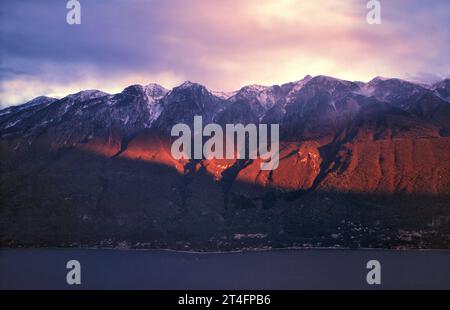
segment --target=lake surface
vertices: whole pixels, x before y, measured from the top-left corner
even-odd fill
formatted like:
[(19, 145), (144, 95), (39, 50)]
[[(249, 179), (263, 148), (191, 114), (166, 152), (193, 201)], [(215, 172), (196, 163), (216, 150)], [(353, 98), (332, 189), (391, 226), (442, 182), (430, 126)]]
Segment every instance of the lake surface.
[[(315, 249), (225, 253), (213, 253), (207, 254), (152, 250), (45, 249), (0, 249), (0, 289), (198, 289), (450, 289), (450, 251), (404, 251)], [(70, 260), (78, 260), (81, 265), (81, 285), (67, 285), (66, 280), (66, 263)], [(369, 260), (378, 260), (381, 264), (381, 285), (368, 285), (366, 281), (367, 272), (366, 265)]]

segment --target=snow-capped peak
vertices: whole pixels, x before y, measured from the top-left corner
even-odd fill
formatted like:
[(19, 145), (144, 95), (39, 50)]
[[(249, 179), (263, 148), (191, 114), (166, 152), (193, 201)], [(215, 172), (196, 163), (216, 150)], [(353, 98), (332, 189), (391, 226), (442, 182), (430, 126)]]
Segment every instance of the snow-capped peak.
[(304, 78), (295, 82), (293, 82), (293, 85), (291, 89), (288, 94), (288, 96), (296, 93), (308, 82), (313, 78), (311, 75), (306, 75)]
[(243, 87), (233, 95), (230, 99), (230, 100), (235, 101), (235, 100), (244, 98), (247, 99), (256, 98), (257, 100), (257, 96), (263, 92), (271, 88), (271, 87), (259, 85), (257, 84), (251, 84), (253, 85), (248, 85)]
[(58, 99), (50, 97), (44, 96), (39, 96), (19, 106), (19, 107), (23, 108), (27, 108), (39, 105), (44, 104), (50, 103), (58, 100)]
[(217, 97), (221, 98), (222, 99), (226, 100), (230, 98), (236, 94), (238, 92), (236, 91), (225, 92), (221, 91), (211, 91), (211, 93)]
[(198, 86), (203, 87), (203, 85), (189, 81), (188, 79), (187, 81), (185, 81), (180, 85), (177, 87), (176, 88), (180, 89), (184, 89), (189, 88), (194, 86)]
[(376, 77), (372, 79), (369, 83), (371, 82), (386, 81), (391, 79), (391, 78), (380, 76), (376, 76)]
[(432, 89), (436, 89), (443, 88), (450, 89), (450, 78), (445, 78), (437, 82), (432, 85)]
[(267, 86), (266, 86), (258, 84), (252, 84), (243, 87), (238, 91), (241, 93), (258, 93), (263, 91), (271, 87)]
[(161, 98), (168, 93), (169, 90), (158, 84), (154, 83), (151, 83), (143, 87), (144, 90), (146, 95), (154, 99), (159, 99)]
[(265, 86), (257, 84), (248, 85), (243, 87), (227, 100), (233, 101), (242, 100), (249, 100), (255, 103), (256, 102), (261, 106), (263, 110), (259, 111), (261, 112), (266, 110), (270, 108), (274, 105), (276, 101), (274, 93), (274, 86)]
[(42, 105), (42, 106), (46, 106), (58, 100), (58, 99), (50, 97), (44, 96), (39, 96), (23, 104), (15, 106), (6, 107), (5, 109), (1, 109), (0, 112), (0, 116), (8, 114), (15, 112), (22, 111), (22, 110)]
[(85, 90), (72, 94), (69, 95), (64, 98), (63, 99), (67, 98), (81, 100), (88, 100), (97, 98), (109, 95), (109, 94), (99, 90), (93, 89), (89, 90)]

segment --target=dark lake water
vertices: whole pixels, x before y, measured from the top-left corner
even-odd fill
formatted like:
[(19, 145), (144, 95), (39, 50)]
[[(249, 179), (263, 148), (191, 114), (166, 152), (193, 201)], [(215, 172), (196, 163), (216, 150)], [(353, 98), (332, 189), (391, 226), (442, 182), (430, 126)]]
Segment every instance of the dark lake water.
[[(206, 254), (151, 250), (43, 249), (0, 249), (0, 289), (450, 289), (450, 251), (404, 251), (315, 249)], [(78, 260), (81, 265), (81, 285), (67, 285), (66, 280), (66, 263), (70, 260)], [(368, 285), (366, 281), (366, 265), (369, 260), (378, 260), (381, 264), (381, 285)]]

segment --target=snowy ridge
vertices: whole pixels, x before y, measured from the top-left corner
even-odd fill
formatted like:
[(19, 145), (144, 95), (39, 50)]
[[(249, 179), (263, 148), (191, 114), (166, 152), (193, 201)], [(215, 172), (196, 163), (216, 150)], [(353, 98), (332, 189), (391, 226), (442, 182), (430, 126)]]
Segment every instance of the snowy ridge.
[[(196, 115), (203, 115), (205, 120), (223, 123), (274, 122), (295, 127), (306, 122), (316, 124), (322, 122), (336, 125), (342, 120), (352, 119), (369, 100), (386, 103), (411, 113), (424, 113), (424, 104), (432, 104), (434, 109), (450, 102), (450, 80), (446, 79), (428, 87), (399, 79), (376, 77), (367, 83), (342, 80), (327, 76), (308, 76), (300, 80), (280, 85), (266, 86), (255, 84), (246, 86), (234, 92), (209, 91), (205, 86), (187, 80), (170, 91), (159, 84), (137, 85), (129, 86), (119, 93), (113, 95), (97, 90), (86, 90), (58, 99), (40, 96), (22, 105), (7, 108), (0, 111), (0, 130), (2, 134), (16, 132), (38, 133), (51, 125), (66, 126), (63, 131), (75, 130), (82, 132), (81, 136), (94, 136), (96, 131), (102, 132), (112, 127), (117, 127), (118, 132), (134, 132), (149, 127), (168, 128), (175, 123), (183, 122), (188, 123)], [(35, 113), (43, 110), (46, 113)]]

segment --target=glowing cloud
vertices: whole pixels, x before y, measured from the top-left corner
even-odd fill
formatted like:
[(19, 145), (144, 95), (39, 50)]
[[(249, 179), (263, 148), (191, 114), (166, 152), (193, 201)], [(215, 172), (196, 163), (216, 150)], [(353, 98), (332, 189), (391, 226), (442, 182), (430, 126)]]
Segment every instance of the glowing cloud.
[(84, 1), (82, 7), (82, 25), (70, 26), (65, 23), (66, 8), (60, 0), (44, 1), (11, 1), (1, 5), (0, 36), (1, 40), (0, 93), (2, 105), (18, 104), (39, 95), (53, 95), (60, 96), (83, 89), (96, 88), (109, 92), (116, 92), (130, 84), (156, 82), (170, 88), (185, 79), (200, 82), (212, 89), (230, 91), (249, 83), (278, 84), (299, 79), (307, 74), (315, 75), (322, 74), (353, 80), (368, 80), (377, 75), (401, 77), (429, 82), (450, 73), (449, 52), (450, 8), (447, 0), (422, 1), (416, 0), (382, 1), (382, 25), (369, 25), (366, 21), (366, 1), (359, 0), (341, 1), (251, 0), (245, 1), (235, 0), (221, 1), (199, 0), (188, 1), (176, 0)]

